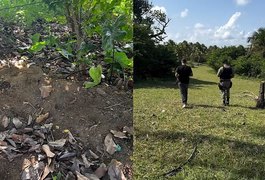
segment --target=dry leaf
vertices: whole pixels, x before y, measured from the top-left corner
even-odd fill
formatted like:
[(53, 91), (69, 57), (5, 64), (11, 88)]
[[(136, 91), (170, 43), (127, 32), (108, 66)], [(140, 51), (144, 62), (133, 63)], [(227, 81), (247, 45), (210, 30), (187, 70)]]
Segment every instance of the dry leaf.
[(10, 122), (10, 120), (7, 116), (3, 116), (2, 120), (2, 124), (5, 129), (9, 124)]
[(99, 168), (98, 167), (94, 173), (98, 178), (102, 178), (106, 173), (108, 169), (107, 170), (107, 166), (103, 163), (102, 163)]
[(46, 113), (38, 116), (36, 120), (36, 123), (40, 123), (46, 120), (46, 118), (47, 120), (49, 116), (49, 112)]
[(108, 173), (110, 177), (110, 180), (127, 180), (124, 174), (123, 175), (122, 167), (122, 163), (116, 160), (117, 159), (112, 159), (110, 165), (109, 163)]
[(48, 86), (43, 86), (39, 88), (41, 92), (41, 97), (44, 98), (48, 97), (49, 96), (51, 91), (52, 91), (52, 86), (50, 85)]
[(22, 143), (24, 141), (24, 137), (21, 135), (16, 134), (12, 134), (11, 137), (14, 142), (18, 143)]
[(7, 146), (7, 143), (4, 141), (0, 140), (0, 146)]
[(22, 127), (23, 123), (17, 118), (13, 118), (12, 121), (16, 128), (18, 129)]
[(82, 154), (81, 156), (86, 168), (88, 168), (92, 165), (94, 164), (90, 162), (89, 162), (86, 157), (85, 154)]
[(42, 150), (46, 153), (47, 157), (50, 157), (51, 158), (55, 156), (55, 154), (54, 153), (50, 151), (50, 147), (46, 144), (43, 144), (45, 145), (42, 145)]
[(126, 132), (130, 134), (131, 135), (135, 134), (134, 133), (133, 127), (124, 126), (123, 128), (123, 132)]
[(114, 130), (110, 130), (110, 131), (114, 136), (115, 137), (124, 139), (129, 138), (122, 132)]
[(7, 146), (0, 146), (0, 150), (2, 151), (8, 148)]
[(76, 170), (77, 180), (91, 180), (89, 179), (88, 178), (77, 171)]
[(111, 154), (111, 155), (115, 153), (116, 149), (116, 145), (112, 138), (112, 136), (113, 135), (109, 134), (105, 137), (104, 143), (106, 147), (106, 151), (110, 154)]
[(28, 159), (24, 159), (23, 161), (22, 170), (23, 170), (27, 168), (31, 165), (31, 161)]
[(90, 153), (93, 158), (98, 159), (99, 159), (99, 156), (94, 153), (93, 151), (89, 150)]
[(28, 121), (27, 125), (30, 125), (32, 123), (33, 119), (31, 115), (29, 115)]
[(41, 180), (44, 180), (50, 173), (51, 172), (49, 167), (50, 166), (46, 165), (42, 175)]
[(90, 180), (100, 180), (95, 174), (85, 173), (85, 176)]
[(50, 142), (49, 141), (49, 145), (53, 147), (62, 148), (65, 144), (66, 143), (66, 139), (61, 139), (59, 140), (54, 141)]

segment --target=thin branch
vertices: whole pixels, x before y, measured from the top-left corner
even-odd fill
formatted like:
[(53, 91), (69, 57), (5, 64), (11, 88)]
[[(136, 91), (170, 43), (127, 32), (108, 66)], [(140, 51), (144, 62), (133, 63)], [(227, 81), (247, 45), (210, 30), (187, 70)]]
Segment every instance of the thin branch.
[[(165, 23), (160, 31), (160, 32), (157, 33), (149, 36), (152, 38), (154, 38), (161, 35), (165, 34), (165, 29), (170, 21), (170, 19), (168, 19)], [(161, 23), (160, 22), (160, 24), (161, 24)]]
[(163, 176), (167, 177), (176, 175), (178, 172), (182, 171), (184, 166), (192, 161), (195, 157), (197, 150), (197, 143), (194, 148), (192, 153), (187, 160), (176, 168), (168, 172), (163, 174)]

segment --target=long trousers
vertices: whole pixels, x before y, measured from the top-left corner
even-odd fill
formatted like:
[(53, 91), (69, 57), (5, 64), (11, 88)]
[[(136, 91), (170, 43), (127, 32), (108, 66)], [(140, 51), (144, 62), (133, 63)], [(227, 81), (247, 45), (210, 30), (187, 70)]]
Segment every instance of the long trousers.
[(180, 91), (182, 102), (183, 104), (187, 104), (188, 96), (188, 84), (183, 83), (179, 82), (178, 84)]

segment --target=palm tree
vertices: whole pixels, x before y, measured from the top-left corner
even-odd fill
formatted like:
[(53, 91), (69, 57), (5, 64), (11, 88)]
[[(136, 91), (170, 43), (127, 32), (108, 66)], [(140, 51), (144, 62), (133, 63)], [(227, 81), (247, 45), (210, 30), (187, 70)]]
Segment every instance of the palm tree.
[(250, 48), (251, 52), (253, 50), (261, 50), (265, 49), (265, 28), (260, 28), (251, 35), (253, 36), (248, 37), (247, 42), (250, 43), (251, 43)]

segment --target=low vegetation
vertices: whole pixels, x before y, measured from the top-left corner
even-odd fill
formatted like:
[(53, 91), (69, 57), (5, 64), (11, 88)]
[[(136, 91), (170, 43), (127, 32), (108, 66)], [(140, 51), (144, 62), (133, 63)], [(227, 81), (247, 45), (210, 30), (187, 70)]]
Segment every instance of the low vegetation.
[(175, 175), (168, 179), (263, 179), (265, 175), (264, 170), (265, 164), (263, 160), (265, 158), (264, 133), (265, 124), (264, 121), (264, 111), (253, 108), (257, 105), (254, 99), (258, 93), (259, 87), (259, 79), (248, 79), (237, 76), (233, 79), (233, 86), (231, 90), (231, 105), (228, 107), (221, 106), (221, 98), (219, 90), (217, 86), (218, 79), (215, 74), (214, 70), (206, 66), (193, 67), (194, 74), (189, 91), (189, 98), (190, 108), (185, 109), (181, 109), (181, 103), (179, 91), (173, 81), (151, 81), (139, 82), (134, 89), (134, 125), (136, 134), (134, 144), (133, 167), (134, 165), (134, 179), (166, 179), (161, 175), (177, 167), (186, 161), (192, 153), (195, 145), (197, 144), (197, 151), (193, 160), (183, 167), (183, 169)]

